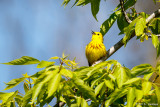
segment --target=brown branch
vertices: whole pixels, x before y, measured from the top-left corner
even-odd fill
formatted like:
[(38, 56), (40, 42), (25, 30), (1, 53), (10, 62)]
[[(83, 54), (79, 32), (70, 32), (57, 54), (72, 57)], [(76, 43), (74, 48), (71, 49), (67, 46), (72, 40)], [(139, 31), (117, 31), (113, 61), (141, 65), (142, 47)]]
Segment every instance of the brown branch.
[[(107, 55), (104, 57), (103, 57), (99, 60), (95, 62), (92, 66), (96, 65), (97, 64), (106, 60), (119, 49), (124, 45), (123, 41), (123, 37), (120, 41), (113, 46), (107, 51)], [(158, 16), (159, 14), (160, 16), (160, 9), (159, 9), (153, 13), (146, 19), (146, 23), (148, 24), (151, 20), (152, 19)], [(131, 36), (129, 40), (135, 36), (135, 32), (134, 31), (131, 35)]]
[(121, 6), (122, 12), (126, 20), (129, 24), (132, 22), (129, 18), (124, 8), (124, 1), (122, 0), (120, 0), (120, 4)]
[(61, 107), (65, 105), (65, 102), (60, 102), (56, 103), (53, 107)]
[(157, 80), (159, 76), (158, 74), (153, 80), (152, 82), (155, 83), (156, 79)]

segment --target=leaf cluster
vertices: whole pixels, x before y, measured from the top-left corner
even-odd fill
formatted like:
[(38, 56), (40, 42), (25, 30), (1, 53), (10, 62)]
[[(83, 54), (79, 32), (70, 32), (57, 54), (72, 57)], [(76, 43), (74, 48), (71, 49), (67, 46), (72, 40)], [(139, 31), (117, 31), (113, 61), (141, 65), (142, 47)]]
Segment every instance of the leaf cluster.
[[(54, 57), (50, 58), (54, 61), (40, 61), (34, 58), (26, 56), (12, 61), (7, 63), (2, 63), (5, 64), (20, 65), (33, 64), (37, 64), (37, 68), (45, 68), (33, 75), (23, 74), (23, 77), (14, 79), (6, 83), (6, 88), (3, 90), (8, 90), (12, 88), (17, 86), (19, 83), (23, 83), (23, 86), (25, 93), (21, 93), (19, 89), (14, 92), (5, 93), (0, 91), (0, 100), (2, 100), (1, 106), (11, 106), (9, 107), (15, 106), (16, 102), (20, 107), (29, 106), (27, 107), (34, 106), (43, 106), (50, 103), (53, 99), (57, 99), (57, 104), (63, 102), (65, 106), (75, 107), (86, 106), (84, 107), (90, 106), (97, 107), (101, 105), (109, 106), (113, 107), (118, 106), (127, 106), (129, 107), (136, 106), (140, 107), (142, 103), (149, 104), (153, 103), (160, 104), (160, 96), (159, 98), (160, 91), (159, 84), (149, 81), (149, 79), (153, 73), (160, 74), (160, 64), (153, 68), (150, 64), (142, 64), (134, 67), (131, 70), (123, 66), (115, 60), (109, 60), (98, 64), (93, 67), (77, 67), (75, 60), (72, 61), (66, 58), (68, 57), (63, 54), (62, 58), (58, 57)], [(60, 65), (54, 65), (55, 60), (60, 60)]]

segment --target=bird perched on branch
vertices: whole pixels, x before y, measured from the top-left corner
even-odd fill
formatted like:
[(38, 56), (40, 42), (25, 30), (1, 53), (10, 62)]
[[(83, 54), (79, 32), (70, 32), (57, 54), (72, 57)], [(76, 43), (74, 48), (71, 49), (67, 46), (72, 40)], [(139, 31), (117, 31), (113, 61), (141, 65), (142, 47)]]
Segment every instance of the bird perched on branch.
[(105, 45), (103, 43), (103, 37), (101, 33), (99, 32), (93, 32), (92, 30), (92, 37), (91, 41), (86, 47), (85, 53), (88, 61), (89, 66), (91, 66), (95, 62), (101, 58), (105, 56), (106, 56), (107, 52), (106, 51)]

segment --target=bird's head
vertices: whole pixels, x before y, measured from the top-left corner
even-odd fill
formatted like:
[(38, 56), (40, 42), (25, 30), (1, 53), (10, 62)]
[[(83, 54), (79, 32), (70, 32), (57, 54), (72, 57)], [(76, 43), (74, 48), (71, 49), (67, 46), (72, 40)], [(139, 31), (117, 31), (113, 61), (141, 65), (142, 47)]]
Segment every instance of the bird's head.
[(92, 41), (103, 42), (103, 37), (101, 33), (99, 32), (93, 32), (92, 30)]

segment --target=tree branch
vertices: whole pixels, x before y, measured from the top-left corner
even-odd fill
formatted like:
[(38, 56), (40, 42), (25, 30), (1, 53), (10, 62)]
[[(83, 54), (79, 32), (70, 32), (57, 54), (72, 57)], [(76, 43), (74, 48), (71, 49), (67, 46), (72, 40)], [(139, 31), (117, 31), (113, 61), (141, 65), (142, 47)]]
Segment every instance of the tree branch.
[(61, 107), (65, 105), (65, 102), (60, 102), (56, 103), (53, 107)]
[(122, 12), (126, 20), (129, 24), (132, 22), (129, 18), (124, 8), (124, 1), (122, 0), (120, 0), (120, 4), (121, 6)]
[[(107, 55), (104, 57), (103, 57), (99, 60), (95, 62), (92, 66), (96, 65), (97, 64), (106, 60), (119, 49), (124, 45), (123, 41), (123, 37), (120, 41), (113, 46), (107, 51)], [(160, 9), (159, 9), (153, 13), (146, 19), (146, 23), (149, 23), (151, 20), (152, 19), (158, 16), (159, 14), (160, 16)], [(135, 32), (133, 32), (129, 40), (135, 36)], [(160, 36), (159, 34), (158, 36)]]

